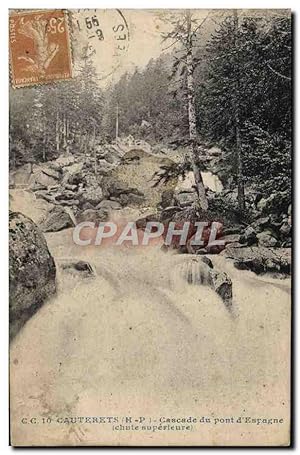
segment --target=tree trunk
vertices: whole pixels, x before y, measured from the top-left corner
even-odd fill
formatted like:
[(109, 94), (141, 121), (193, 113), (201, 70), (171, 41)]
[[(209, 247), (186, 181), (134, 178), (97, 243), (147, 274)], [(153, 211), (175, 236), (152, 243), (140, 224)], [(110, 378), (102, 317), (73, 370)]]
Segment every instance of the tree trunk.
[(59, 121), (59, 115), (57, 112), (56, 127), (56, 148), (57, 152), (59, 152), (60, 146), (60, 131), (59, 126), (60, 128)]
[(70, 135), (69, 121), (70, 120), (66, 119), (66, 150), (68, 154), (70, 149), (69, 143)]
[[(234, 103), (234, 113), (235, 135), (236, 148), (237, 166), (238, 204), (240, 212), (245, 210), (245, 200), (244, 187), (243, 170), (242, 147), (241, 137), (240, 120), (240, 113), (239, 104), (241, 93), (240, 95), (239, 74), (239, 66), (238, 53), (236, 51), (237, 58), (236, 65), (235, 78)], [(235, 8), (234, 13), (234, 30), (235, 48), (238, 52), (238, 19), (237, 11)]]
[(194, 78), (193, 73), (194, 69), (193, 64), (192, 44), (191, 21), (191, 15), (190, 11), (186, 11), (187, 27), (187, 52), (186, 56), (187, 76), (187, 87), (188, 109), (189, 134), (190, 142), (190, 159), (193, 171), (200, 205), (201, 209), (206, 211), (208, 208), (208, 203), (198, 161), (197, 141), (196, 122), (195, 101)]
[(66, 116), (64, 113), (63, 120), (63, 145), (65, 151), (67, 148), (67, 123)]
[(94, 152), (94, 171), (95, 177), (97, 174), (97, 161), (96, 144), (96, 128), (94, 123), (93, 128), (92, 146), (92, 148)]
[(119, 134), (119, 107), (117, 103), (116, 112), (116, 121), (115, 134), (116, 140), (118, 140)]

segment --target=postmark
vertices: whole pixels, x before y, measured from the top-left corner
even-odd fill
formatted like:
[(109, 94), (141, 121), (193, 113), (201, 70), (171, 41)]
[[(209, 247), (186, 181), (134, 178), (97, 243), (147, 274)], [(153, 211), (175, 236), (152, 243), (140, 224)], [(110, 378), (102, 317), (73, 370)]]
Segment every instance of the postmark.
[(90, 58), (94, 63), (98, 77), (98, 81), (110, 81), (114, 76), (118, 77), (118, 72), (121, 66), (127, 64), (129, 44), (130, 44), (130, 28), (123, 11), (116, 9), (107, 9), (103, 10), (95, 9), (79, 9), (70, 11), (72, 20), (72, 36), (76, 45), (74, 48), (75, 60), (79, 62), (83, 58)]
[(10, 14), (9, 21), (10, 72), (12, 86), (16, 88), (21, 87), (70, 79), (72, 78), (72, 60), (67, 12), (64, 10), (35, 10)]

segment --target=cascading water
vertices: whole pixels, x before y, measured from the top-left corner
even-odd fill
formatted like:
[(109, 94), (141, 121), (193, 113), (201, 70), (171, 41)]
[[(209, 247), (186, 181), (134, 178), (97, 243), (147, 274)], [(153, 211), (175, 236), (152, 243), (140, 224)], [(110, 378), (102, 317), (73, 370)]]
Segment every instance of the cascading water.
[[(163, 253), (158, 246), (151, 248), (82, 248), (73, 244), (71, 229), (47, 235), (47, 242), (57, 264), (67, 261), (89, 261), (96, 276), (87, 280), (59, 271), (59, 293), (44, 305), (25, 325), (11, 344), (11, 392), (14, 397), (11, 407), (12, 422), (17, 426), (24, 416), (47, 416), (126, 415), (134, 408), (136, 415), (178, 415), (178, 396), (180, 396), (180, 414), (185, 415), (224, 415), (230, 406), (231, 412), (240, 415), (243, 399), (248, 403), (247, 412), (257, 415), (265, 412), (264, 403), (268, 400), (273, 404), (275, 395), (279, 402), (286, 402), (289, 379), (289, 356), (288, 347), (290, 317), (289, 280), (279, 282), (274, 279), (256, 277), (252, 272), (236, 270), (229, 261), (219, 255), (212, 257), (215, 267), (228, 273), (232, 280), (236, 313), (234, 319), (214, 291), (198, 283), (206, 281), (197, 259), (169, 253)], [(99, 426), (61, 426), (55, 426), (55, 443), (80, 443), (80, 432), (89, 433), (85, 438), (91, 444), (99, 440)], [(41, 433), (36, 425), (26, 427), (26, 436), (38, 444), (52, 441), (51, 424)], [(281, 406), (280, 416), (285, 416), (285, 408)], [(277, 402), (273, 413), (278, 415)], [(112, 430), (103, 428), (101, 434)], [(280, 374), (281, 381), (273, 380)]]

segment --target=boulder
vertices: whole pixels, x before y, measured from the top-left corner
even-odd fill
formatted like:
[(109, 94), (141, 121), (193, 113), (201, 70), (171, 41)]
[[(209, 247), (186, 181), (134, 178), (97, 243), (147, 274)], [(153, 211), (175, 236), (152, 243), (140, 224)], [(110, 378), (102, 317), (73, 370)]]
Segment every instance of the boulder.
[(210, 270), (210, 285), (215, 292), (220, 296), (224, 303), (226, 307), (230, 307), (232, 304), (232, 282), (229, 276), (224, 272), (222, 272), (214, 270)]
[(241, 243), (244, 243), (250, 246), (256, 243), (257, 241), (256, 231), (255, 230), (252, 226), (248, 226), (244, 232), (240, 239)]
[[(125, 153), (122, 158), (118, 166), (110, 171), (107, 176), (103, 178), (103, 190), (105, 198), (110, 199), (113, 197), (119, 198), (122, 205), (140, 206), (142, 204), (147, 207), (158, 207), (161, 203), (161, 195), (163, 191), (168, 190), (173, 192), (177, 182), (177, 177), (172, 177), (168, 180), (164, 179), (164, 173), (167, 168), (174, 166), (174, 162), (164, 156), (159, 155), (155, 155), (146, 151), (147, 147), (143, 150), (135, 148)], [(162, 176), (161, 182), (157, 177)], [(142, 142), (139, 147), (143, 146)]]
[(60, 155), (53, 163), (53, 164), (57, 169), (72, 165), (74, 162), (75, 164), (76, 158), (71, 154), (63, 154), (65, 155)]
[(54, 177), (45, 172), (41, 169), (35, 173), (31, 175), (29, 182), (29, 187), (34, 190), (55, 185), (57, 184), (58, 177)]
[(28, 163), (18, 168), (17, 170), (10, 172), (10, 177), (11, 181), (10, 183), (12, 187), (16, 187), (26, 185), (28, 185), (31, 177), (32, 168), (31, 164)]
[(263, 231), (262, 233), (257, 234), (258, 244), (259, 246), (268, 247), (273, 247), (277, 245), (277, 239), (273, 236), (267, 231)]
[(144, 196), (140, 194), (137, 194), (132, 192), (128, 192), (120, 195), (120, 203), (124, 206), (139, 206), (143, 204), (145, 200)]
[(220, 239), (224, 241), (224, 245), (226, 245), (234, 243), (239, 243), (240, 241), (240, 237), (242, 237), (238, 234), (232, 234), (228, 235), (225, 235)]
[(275, 212), (273, 213), (287, 212), (289, 205), (289, 196), (287, 192), (283, 192), (279, 191), (277, 192), (272, 194), (267, 198), (262, 198), (257, 204), (257, 209), (263, 213), (270, 213)]
[(281, 226), (279, 230), (281, 235), (284, 240), (291, 235), (292, 229), (292, 228), (289, 222), (284, 222)]
[(96, 206), (96, 210), (97, 209), (105, 208), (111, 210), (117, 210), (122, 208), (121, 204), (116, 201), (108, 200), (103, 200)]
[(241, 270), (250, 270), (258, 274), (267, 273), (265, 272), (289, 274), (291, 273), (291, 250), (288, 248), (268, 248), (260, 246), (258, 247), (252, 247), (236, 248), (230, 245), (229, 244), (221, 254), (226, 256), (228, 258), (233, 259), (235, 267)]
[(80, 223), (86, 221), (97, 223), (107, 221), (109, 217), (109, 211), (105, 208), (103, 208), (98, 210), (94, 209), (88, 209), (81, 212), (77, 215), (77, 222)]
[(94, 205), (89, 202), (86, 202), (82, 204), (81, 203), (81, 207), (82, 211), (89, 209), (95, 210), (97, 208)]
[(262, 232), (270, 223), (270, 217), (268, 216), (266, 217), (261, 217), (255, 220), (251, 225), (255, 231), (256, 232)]
[(193, 190), (187, 190), (185, 191), (181, 191), (177, 193), (174, 194), (175, 202), (177, 202), (178, 205), (182, 207), (186, 207), (191, 205), (197, 202), (197, 193)]
[(160, 207), (163, 208), (163, 209), (173, 205), (174, 203), (174, 198), (173, 191), (171, 190), (163, 190), (161, 194), (161, 198)]
[(170, 206), (163, 209), (160, 214), (160, 220), (163, 221), (167, 221), (173, 219), (174, 215), (178, 212), (182, 211), (183, 209), (177, 206)]
[(47, 217), (44, 222), (42, 222), (40, 227), (43, 232), (56, 232), (74, 226), (74, 224), (69, 214), (63, 207), (59, 206), (55, 206), (49, 213)]
[(70, 274), (74, 276), (74, 277), (83, 278), (83, 279), (95, 277), (96, 275), (95, 271), (91, 265), (91, 264), (85, 261), (79, 260), (81, 261), (75, 262), (65, 262), (61, 264), (60, 263), (60, 267), (64, 273)]
[(84, 163), (82, 162), (75, 162), (68, 166), (63, 168), (63, 176), (62, 183), (65, 184), (73, 184), (78, 183), (81, 179), (82, 181), (82, 175)]
[(203, 256), (199, 259), (203, 262), (209, 266), (209, 268), (213, 269), (213, 264), (211, 260), (211, 259), (206, 256)]
[(14, 337), (27, 320), (42, 306), (46, 299), (55, 293), (56, 289), (56, 270), (54, 261), (48, 249), (46, 241), (42, 233), (37, 226), (32, 220), (20, 213), (14, 212), (10, 212), (9, 219), (9, 253), (10, 257), (9, 266), (10, 294), (9, 304), (10, 312), (10, 336)]
[(96, 207), (103, 199), (103, 193), (101, 188), (98, 184), (97, 186), (89, 186), (85, 188), (81, 196), (81, 201), (84, 203), (88, 202), (94, 206)]

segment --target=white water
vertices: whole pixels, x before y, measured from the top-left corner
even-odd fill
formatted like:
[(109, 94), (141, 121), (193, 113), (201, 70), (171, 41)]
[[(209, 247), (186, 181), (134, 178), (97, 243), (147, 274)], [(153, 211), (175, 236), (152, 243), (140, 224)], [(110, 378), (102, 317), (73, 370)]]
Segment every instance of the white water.
[[(228, 415), (245, 413), (259, 415), (266, 412), (271, 416), (287, 417), (289, 370), (289, 323), (290, 313), (289, 280), (277, 280), (270, 278), (259, 278), (250, 272), (238, 271), (221, 256), (212, 257), (216, 267), (226, 271), (233, 279), (234, 309), (230, 314), (215, 293), (206, 287), (190, 285), (183, 281), (178, 265), (185, 257), (162, 253), (159, 249), (81, 249), (71, 244), (71, 230), (47, 235), (49, 246), (57, 262), (69, 256), (88, 259), (97, 270), (97, 277), (85, 283), (74, 277), (59, 275), (59, 291), (57, 296), (42, 307), (26, 324), (11, 345), (11, 383), (13, 435), (23, 442), (34, 440), (36, 444), (93, 444), (103, 440), (125, 442), (129, 435), (112, 433), (108, 427), (88, 426), (52, 426), (22, 425), (19, 420), (25, 416), (43, 416), (168, 415)], [(213, 429), (200, 440), (216, 443), (223, 436)], [(141, 434), (141, 443), (153, 443), (150, 436)], [(173, 436), (175, 442), (185, 441), (179, 433)], [(157, 434), (155, 441), (160, 441), (165, 436)], [(246, 438), (251, 441), (251, 430)], [(226, 434), (230, 435), (231, 429), (226, 429)]]
[[(128, 444), (128, 433), (112, 433), (110, 426), (84, 425), (23, 425), (21, 418), (38, 417), (103, 416), (118, 415), (155, 416), (250, 415), (288, 418), (290, 297), (290, 280), (278, 280), (267, 277), (258, 277), (247, 271), (238, 271), (223, 256), (212, 256), (215, 267), (228, 273), (233, 282), (233, 310), (228, 313), (219, 297), (207, 287), (187, 284), (183, 279), (185, 255), (163, 254), (158, 248), (126, 249), (81, 248), (73, 244), (71, 229), (47, 235), (48, 245), (58, 265), (67, 259), (87, 259), (96, 271), (97, 277), (85, 282), (74, 276), (58, 274), (58, 294), (41, 308), (26, 324), (11, 344), (11, 416), (13, 441), (26, 445), (97, 444), (102, 442)], [(227, 426), (223, 429), (211, 428), (190, 433), (172, 433), (172, 443), (224, 444), (224, 440), (241, 442), (239, 430)], [(165, 434), (142, 433), (133, 440), (142, 444), (164, 443)], [(40, 207), (23, 201), (18, 192), (19, 211), (31, 210), (34, 217), (40, 216)], [(257, 428), (243, 428), (243, 443), (251, 443), (257, 435)], [(262, 443), (272, 434), (272, 442), (276, 442), (277, 429), (267, 428), (260, 433)], [(132, 219), (141, 216), (132, 210), (125, 214)], [(278, 442), (283, 441), (278, 432)]]

